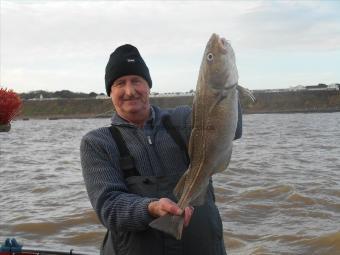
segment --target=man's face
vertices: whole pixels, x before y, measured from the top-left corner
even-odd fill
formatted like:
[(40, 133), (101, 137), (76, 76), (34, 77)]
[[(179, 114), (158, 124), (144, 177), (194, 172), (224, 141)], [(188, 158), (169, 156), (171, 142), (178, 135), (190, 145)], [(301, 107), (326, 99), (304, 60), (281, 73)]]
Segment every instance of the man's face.
[(122, 117), (130, 121), (133, 121), (133, 117), (139, 114), (149, 113), (150, 106), (149, 101), (149, 95), (150, 89), (147, 82), (141, 77), (136, 75), (127, 75), (121, 77), (114, 81), (111, 87), (111, 91), (110, 95), (114, 106), (118, 114)]

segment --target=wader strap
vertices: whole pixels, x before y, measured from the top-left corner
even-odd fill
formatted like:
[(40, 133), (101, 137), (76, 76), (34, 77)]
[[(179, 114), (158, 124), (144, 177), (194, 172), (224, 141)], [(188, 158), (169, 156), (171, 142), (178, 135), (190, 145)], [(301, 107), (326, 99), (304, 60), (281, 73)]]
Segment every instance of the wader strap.
[[(135, 166), (134, 160), (129, 151), (119, 129), (116, 126), (112, 125), (109, 129), (113, 138), (117, 145), (120, 154), (119, 163), (120, 161), (120, 166), (123, 171), (124, 177), (125, 179), (132, 176), (140, 176), (140, 174), (137, 170)], [(178, 131), (172, 123), (169, 115), (163, 115), (162, 122), (167, 132), (172, 138), (179, 147), (185, 154), (189, 163), (190, 159), (188, 153), (186, 144), (184, 140)]]
[(165, 115), (162, 117), (162, 121), (165, 128), (168, 133), (180, 148), (185, 154), (188, 161), (190, 160), (188, 153), (187, 147), (185, 142), (182, 137), (178, 131), (172, 123), (170, 117), (170, 115)]
[(130, 153), (122, 136), (120, 131), (116, 126), (112, 125), (109, 129), (113, 138), (116, 143), (117, 144), (120, 155), (119, 161), (121, 169), (123, 170), (123, 174), (125, 179), (132, 176), (140, 176), (140, 174), (137, 170), (135, 166), (134, 160)]

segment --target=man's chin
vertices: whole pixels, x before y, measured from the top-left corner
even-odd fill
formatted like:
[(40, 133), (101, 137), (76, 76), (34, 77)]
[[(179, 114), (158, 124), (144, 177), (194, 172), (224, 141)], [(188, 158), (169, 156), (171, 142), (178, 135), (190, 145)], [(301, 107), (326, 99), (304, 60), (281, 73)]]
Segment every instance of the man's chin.
[(126, 112), (133, 114), (135, 114), (139, 113), (144, 110), (144, 107), (143, 107), (136, 105), (135, 106), (133, 105), (129, 106), (126, 107)]
[(130, 102), (125, 102), (125, 103), (122, 107), (123, 110), (124, 108), (124, 111), (132, 114), (137, 113), (141, 113), (146, 110), (147, 110), (148, 107), (147, 104), (143, 103), (139, 101), (128, 101)]

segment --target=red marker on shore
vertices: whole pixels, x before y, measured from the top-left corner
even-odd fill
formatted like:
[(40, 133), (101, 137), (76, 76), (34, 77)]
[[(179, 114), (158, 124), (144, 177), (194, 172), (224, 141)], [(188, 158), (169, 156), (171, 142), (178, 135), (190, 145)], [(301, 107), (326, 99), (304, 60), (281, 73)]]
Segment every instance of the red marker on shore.
[(11, 90), (4, 88), (0, 88), (0, 132), (7, 132), (10, 130), (11, 124), (10, 126), (10, 121), (18, 114), (21, 108), (22, 104), (22, 102), (19, 96), (12, 90)]

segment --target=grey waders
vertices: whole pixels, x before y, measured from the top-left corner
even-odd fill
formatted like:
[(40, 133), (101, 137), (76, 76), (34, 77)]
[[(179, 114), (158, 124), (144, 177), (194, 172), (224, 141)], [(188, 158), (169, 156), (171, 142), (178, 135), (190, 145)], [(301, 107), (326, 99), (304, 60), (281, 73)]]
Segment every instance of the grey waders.
[[(150, 228), (144, 231), (137, 232), (108, 230), (103, 243), (101, 251), (101, 255), (226, 255), (223, 238), (223, 231), (221, 219), (217, 208), (214, 201), (214, 195), (212, 183), (210, 181), (206, 202), (203, 206), (196, 207), (188, 227), (184, 228), (182, 239), (178, 240), (160, 231)], [(140, 176), (133, 163), (133, 160), (117, 127), (111, 125), (110, 130), (120, 152), (120, 164), (130, 192), (136, 194), (147, 197), (167, 197), (174, 201), (178, 202), (172, 193), (181, 175), (166, 176), (162, 177), (148, 176)], [(186, 151), (184, 142), (170, 123), (166, 123), (170, 119), (163, 121), (163, 123), (168, 132), (182, 149)]]

